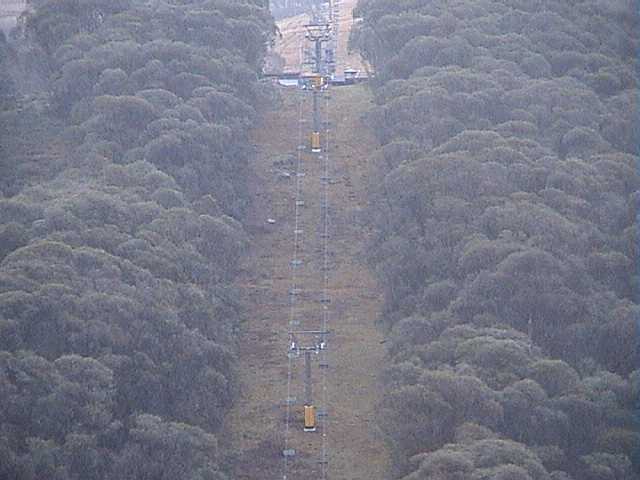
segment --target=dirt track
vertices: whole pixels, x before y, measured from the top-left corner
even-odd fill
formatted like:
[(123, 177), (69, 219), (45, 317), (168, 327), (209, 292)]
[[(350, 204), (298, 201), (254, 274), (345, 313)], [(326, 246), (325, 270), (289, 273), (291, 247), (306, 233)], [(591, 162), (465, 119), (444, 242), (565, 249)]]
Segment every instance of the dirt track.
[[(388, 452), (376, 427), (375, 408), (379, 388), (377, 376), (384, 358), (382, 336), (374, 326), (381, 302), (377, 284), (362, 259), (368, 232), (362, 225), (360, 215), (366, 201), (365, 189), (374, 141), (359, 119), (369, 104), (369, 95), (363, 85), (333, 89), (331, 122), (334, 135), (331, 148), (330, 223), (331, 242), (330, 271), (331, 317), (327, 377), (327, 411), (328, 479), (382, 480), (388, 464)], [(239, 283), (247, 309), (240, 364), (241, 395), (226, 424), (235, 451), (236, 479), (282, 478), (282, 455), (287, 376), (287, 355), (291, 277), (295, 200), (295, 179), (282, 177), (282, 170), (293, 173), (297, 144), (299, 95), (309, 95), (296, 89), (282, 89), (283, 106), (266, 117), (252, 138), (260, 153), (253, 165), (252, 193), (254, 201), (248, 222), (254, 241)], [(323, 169), (317, 155), (303, 152), (302, 190), (305, 206), (300, 211), (300, 228), (304, 230), (299, 257), (305, 262), (298, 269), (298, 285), (302, 290), (297, 303), (297, 313), (305, 328), (317, 327), (321, 314), (323, 240), (320, 234), (322, 222)], [(303, 433), (299, 401), (293, 409), (289, 446), (297, 451), (289, 472), (290, 480), (320, 472), (321, 433)], [(295, 361), (291, 396), (302, 399), (301, 361)], [(309, 119), (310, 96), (304, 96), (303, 119)], [(320, 372), (316, 369), (314, 387), (320, 396)], [(275, 218), (276, 224), (267, 224), (267, 218)], [(306, 137), (308, 122), (302, 126)]]

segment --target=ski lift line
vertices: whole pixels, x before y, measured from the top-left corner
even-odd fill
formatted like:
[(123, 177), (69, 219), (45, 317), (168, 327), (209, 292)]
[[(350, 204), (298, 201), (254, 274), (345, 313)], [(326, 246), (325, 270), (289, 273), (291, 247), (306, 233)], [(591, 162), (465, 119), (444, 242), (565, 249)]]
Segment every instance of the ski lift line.
[[(302, 192), (303, 182), (304, 176), (299, 174), (302, 172), (303, 162), (302, 150), (298, 150), (296, 170), (297, 170), (296, 180), (296, 200), (295, 209), (294, 246), (293, 259), (296, 259), (298, 255), (298, 244), (295, 232), (300, 229), (300, 209), (301, 205), (300, 200)], [(298, 142), (301, 143), (303, 135), (302, 126), (304, 98), (299, 95), (298, 124)], [(288, 397), (291, 393), (291, 386), (293, 374), (293, 357), (288, 356)], [(295, 298), (291, 296), (290, 311), (290, 325), (301, 322), (296, 322), (296, 309)], [(290, 428), (291, 416), (291, 408), (288, 404), (287, 424), (286, 429), (287, 437), (285, 440), (285, 451), (288, 447), (289, 440), (288, 436)], [(295, 269), (292, 273), (292, 289), (297, 290), (298, 278)], [(289, 465), (289, 459), (285, 457), (285, 473)]]
[[(323, 225), (321, 237), (323, 242), (323, 279), (322, 331), (327, 332), (331, 314), (329, 307), (329, 255), (331, 238), (329, 234), (330, 224), (329, 193), (330, 181), (321, 181), (324, 200), (321, 212)], [(294, 242), (293, 256), (291, 262), (293, 266), (298, 264), (299, 245), (298, 236), (302, 234), (300, 223), (301, 208), (303, 204), (301, 200), (303, 181), (302, 169), (303, 159), (303, 148), (297, 148), (297, 155), (296, 192)], [(328, 427), (326, 415), (318, 415), (322, 438), (321, 456), (318, 462), (321, 466), (322, 480), (326, 480), (328, 472), (328, 446), (327, 433)], [(324, 178), (329, 180), (330, 162), (329, 148), (330, 144), (329, 126), (330, 108), (329, 96), (325, 100), (325, 115), (327, 120), (324, 124), (326, 129), (326, 154), (316, 159), (323, 164)], [(303, 104), (305, 96), (298, 91), (298, 146), (302, 145), (303, 131)], [(285, 427), (285, 448), (283, 452), (296, 452), (290, 447), (291, 409), (291, 402), (287, 402), (287, 409)], [(323, 412), (326, 412), (328, 404), (327, 374), (328, 368), (320, 368), (321, 374)], [(293, 375), (293, 356), (288, 355), (287, 399), (291, 398)], [(293, 325), (300, 325), (299, 321), (294, 324), (300, 311), (295, 301), (295, 296), (291, 296), (290, 309), (290, 331)], [(288, 479), (290, 463), (294, 461), (295, 453), (291, 455), (284, 454), (283, 473), (284, 480)], [(291, 291), (296, 292), (300, 291), (298, 284), (298, 269), (293, 268), (291, 274)], [(323, 349), (319, 351), (322, 365), (329, 365), (328, 349)], [(333, 2), (330, 0), (330, 24), (336, 20), (333, 14)], [(332, 37), (332, 44), (336, 45), (336, 39)], [(300, 51), (302, 56), (304, 45)]]
[[(291, 403), (287, 402), (286, 407), (284, 437), (284, 447), (283, 452), (290, 452), (295, 451), (289, 447), (289, 439), (292, 409)], [(302, 144), (302, 130), (303, 104), (304, 99), (302, 95), (298, 94), (298, 144)], [(293, 358), (288, 355), (287, 364), (287, 387), (286, 398), (290, 400), (291, 396), (293, 367)], [(293, 259), (297, 259), (298, 251), (297, 231), (300, 230), (299, 221), (299, 206), (296, 201), (295, 211), (294, 248)], [(283, 479), (287, 480), (290, 460), (294, 455), (283, 454)], [(296, 173), (296, 200), (300, 199), (303, 177)], [(296, 306), (292, 296), (292, 301), (290, 302), (289, 325), (293, 325), (295, 321), (295, 310)], [(296, 172), (299, 173), (302, 167), (302, 150), (297, 148), (297, 157)], [(292, 281), (292, 289), (296, 289), (297, 279), (297, 269), (291, 269)]]
[[(323, 237), (324, 249), (324, 298), (329, 298), (329, 277), (328, 272), (329, 250), (329, 246), (331, 239), (329, 235), (329, 182), (323, 182), (324, 198), (323, 204), (326, 208), (323, 209), (324, 221), (324, 233)], [(328, 468), (327, 419), (325, 415), (320, 417), (321, 425), (322, 442), (320, 463), (321, 467), (322, 480), (326, 480)], [(324, 176), (329, 178), (330, 150), (330, 133), (327, 127), (325, 138), (325, 154), (323, 155), (324, 171)], [(328, 368), (321, 368), (322, 396), (323, 407), (325, 412), (328, 406), (327, 377)], [(330, 310), (325, 303), (323, 310), (323, 330), (329, 331)], [(325, 117), (328, 125), (330, 120), (330, 108), (329, 97), (325, 102)], [(325, 366), (329, 364), (328, 354), (327, 350), (323, 350), (321, 361)]]
[[(289, 448), (289, 434), (291, 415), (291, 405), (288, 401), (286, 405), (284, 440), (284, 447), (283, 452), (290, 452), (293, 450)], [(290, 400), (291, 396), (292, 370), (292, 358), (288, 357), (287, 378), (287, 389), (286, 398)], [(283, 454), (283, 480), (288, 478), (289, 457), (293, 455)], [(289, 322), (293, 322), (294, 312), (294, 303), (290, 302), (290, 317)], [(302, 101), (300, 98), (298, 104), (299, 116), (300, 118), (302, 115)], [(292, 283), (295, 283), (295, 278), (296, 272), (294, 268), (292, 272)], [(296, 190), (299, 190), (299, 177), (296, 176), (297, 180), (296, 185)], [(301, 156), (299, 153), (298, 158), (298, 164), (299, 166)]]
[[(330, 216), (329, 211), (330, 199), (329, 194), (330, 190), (330, 186), (329, 182), (324, 182), (324, 204), (327, 208), (324, 211), (324, 233), (323, 237), (324, 245), (324, 269), (325, 297), (328, 297), (330, 281), (329, 274), (329, 250), (332, 239), (329, 233), (330, 223)], [(325, 177), (329, 177), (330, 173), (331, 157), (331, 134), (329, 126), (331, 125), (331, 108), (330, 97), (325, 98), (325, 111), (326, 127), (325, 138), (324, 173)], [(322, 454), (321, 459), (322, 479), (326, 480), (328, 472), (328, 454), (329, 450), (328, 437), (328, 426), (326, 417), (321, 417), (322, 427)], [(321, 369), (322, 375), (322, 393), (324, 410), (328, 409), (328, 368)], [(329, 330), (331, 311), (326, 304), (323, 309), (323, 329)], [(328, 350), (323, 352), (323, 363), (329, 366)], [(335, 45), (337, 41), (338, 31), (336, 27), (334, 34), (334, 52), (337, 52)]]

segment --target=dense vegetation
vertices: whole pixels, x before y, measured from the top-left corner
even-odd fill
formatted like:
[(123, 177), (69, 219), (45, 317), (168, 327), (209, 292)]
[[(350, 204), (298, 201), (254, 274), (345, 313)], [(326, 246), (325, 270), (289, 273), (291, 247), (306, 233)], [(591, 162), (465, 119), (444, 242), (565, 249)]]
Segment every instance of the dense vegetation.
[[(247, 201), (245, 187), (249, 151), (247, 128), (266, 99), (257, 77), (272, 29), (271, 18), (262, 0), (38, 0), (11, 42), (0, 37), (0, 292), (0, 479), (223, 479), (218, 437), (222, 416), (234, 398), (234, 344), (238, 321), (238, 304), (229, 285), (248, 240), (240, 221)], [(39, 156), (28, 150), (36, 147), (47, 152)]]
[(408, 480), (500, 479), (565, 480), (629, 480), (640, 472), (640, 441), (637, 412), (640, 384), (638, 337), (637, 209), (640, 198), (638, 171), (638, 13), (632, 0), (361, 0), (355, 15), (360, 18), (351, 42), (376, 69), (375, 106), (368, 119), (381, 143), (370, 212), (377, 234), (370, 248), (370, 261), (385, 289), (384, 321), (392, 338), (381, 422), (396, 452), (396, 477)]

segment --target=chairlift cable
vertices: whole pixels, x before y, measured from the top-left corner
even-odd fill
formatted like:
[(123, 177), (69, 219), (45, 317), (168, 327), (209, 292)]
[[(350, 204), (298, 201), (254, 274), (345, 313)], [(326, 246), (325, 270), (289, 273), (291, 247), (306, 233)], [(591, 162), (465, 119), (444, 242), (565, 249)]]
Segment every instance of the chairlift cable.
[[(298, 252), (298, 236), (300, 231), (299, 224), (300, 205), (303, 177), (299, 175), (302, 171), (302, 152), (300, 148), (296, 148), (297, 153), (296, 174), (296, 197), (294, 217), (294, 244), (292, 261), (297, 260)], [(293, 361), (292, 357), (288, 354), (286, 407), (284, 439), (284, 452), (288, 452), (289, 448), (289, 438), (291, 418), (291, 396)], [(303, 136), (302, 125), (304, 96), (298, 91), (298, 146), (302, 144)], [(289, 325), (287, 329), (287, 335), (295, 318), (296, 300), (296, 296), (289, 296)], [(283, 457), (283, 480), (288, 480), (289, 460), (289, 456), (285, 454)], [(295, 291), (297, 286), (297, 268), (291, 268), (291, 291)]]

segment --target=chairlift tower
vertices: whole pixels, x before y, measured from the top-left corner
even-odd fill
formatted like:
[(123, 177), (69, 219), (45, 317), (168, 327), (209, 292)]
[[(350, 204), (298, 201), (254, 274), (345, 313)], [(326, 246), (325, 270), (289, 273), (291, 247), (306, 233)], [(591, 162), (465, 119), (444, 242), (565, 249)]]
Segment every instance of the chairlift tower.
[(311, 148), (312, 152), (317, 153), (322, 152), (320, 135), (321, 127), (319, 101), (320, 93), (326, 86), (329, 73), (328, 63), (323, 54), (324, 50), (323, 46), (332, 40), (332, 28), (330, 23), (316, 15), (310, 23), (304, 26), (306, 30), (305, 38), (314, 45), (314, 54), (311, 62), (312, 70), (313, 114), (313, 130), (311, 134)]
[(316, 74), (322, 75), (326, 74), (326, 64), (323, 55), (323, 44), (329, 42), (332, 38), (332, 27), (329, 22), (316, 16), (309, 24), (304, 25), (305, 29), (305, 38), (314, 45), (314, 54), (313, 61), (309, 62), (312, 66), (312, 72)]
[[(298, 331), (289, 333), (289, 354), (291, 358), (296, 358), (303, 354), (304, 358), (304, 431), (309, 432), (316, 431), (317, 423), (317, 409), (313, 397), (312, 366), (312, 355), (318, 355), (326, 349), (326, 336), (330, 333), (327, 331)], [(313, 337), (314, 342), (304, 345), (299, 344), (298, 338), (303, 337)]]

